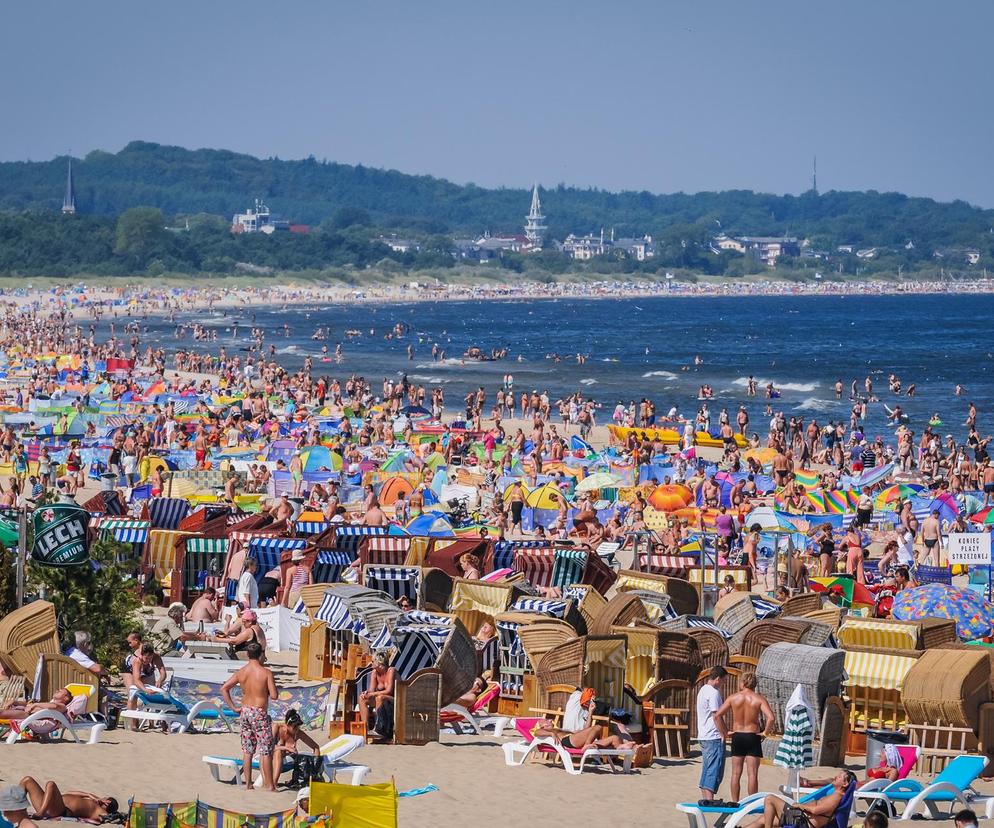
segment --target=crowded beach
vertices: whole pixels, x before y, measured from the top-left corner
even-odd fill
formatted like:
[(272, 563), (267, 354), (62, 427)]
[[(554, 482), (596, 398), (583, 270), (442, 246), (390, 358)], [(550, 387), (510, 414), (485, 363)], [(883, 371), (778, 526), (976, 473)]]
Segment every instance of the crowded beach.
[[(994, 523), (994, 472), (976, 408), (960, 397), (965, 422), (946, 438), (928, 425), (916, 434), (892, 408), (893, 440), (863, 432), (868, 406), (884, 405), (853, 378), (850, 421), (821, 424), (779, 411), (775, 389), (748, 388), (751, 405), (713, 415), (705, 402), (693, 418), (658, 417), (652, 400), (630, 405), (590, 399), (583, 391), (559, 400), (504, 384), (446, 401), (443, 387), (350, 375), (331, 360), (285, 370), (271, 346), (274, 333), (254, 328), (252, 346), (234, 355), (208, 339), (196, 353), (183, 346), (196, 331), (177, 326), (175, 349), (143, 343), (138, 313), (170, 314), (185, 298), (164, 291), (97, 299), (70, 291), (19, 298), (6, 307), (1, 333), (0, 534), (8, 547), (29, 546), (20, 516), (35, 524), (33, 559), (10, 557), (18, 600), (0, 620), (0, 814), (18, 828), (49, 820), (205, 824), (453, 825), (499, 812), (589, 825), (593, 807), (619, 824), (757, 825), (871, 825), (919, 817), (969, 824), (994, 814), (994, 787), (984, 781), (994, 750), (990, 528)], [(38, 587), (48, 553), (69, 542), (89, 570), (86, 549), (108, 548), (137, 607), (120, 641), (98, 640), (82, 616), (67, 627), (66, 596)], [(86, 542), (67, 537), (39, 544), (40, 529), (64, 516), (80, 517)], [(118, 320), (104, 342), (90, 320)]]

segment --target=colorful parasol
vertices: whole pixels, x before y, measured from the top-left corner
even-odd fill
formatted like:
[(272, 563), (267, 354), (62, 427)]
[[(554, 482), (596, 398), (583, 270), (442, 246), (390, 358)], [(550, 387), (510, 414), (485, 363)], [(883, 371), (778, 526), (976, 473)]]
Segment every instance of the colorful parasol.
[(925, 487), (913, 484), (905, 484), (901, 483), (892, 485), (885, 488), (877, 494), (874, 500), (874, 505), (875, 509), (886, 509), (892, 504), (899, 500), (905, 500), (909, 498), (917, 496)]
[(875, 603), (875, 597), (867, 588), (850, 577), (836, 576), (810, 578), (809, 585), (812, 591), (826, 594), (838, 605), (846, 608), (859, 607), (873, 607)]
[(668, 512), (678, 510), (690, 504), (693, 499), (693, 493), (688, 487), (678, 484), (664, 484), (656, 487), (649, 496), (648, 501), (656, 510)]
[(917, 620), (930, 617), (946, 618), (956, 621), (957, 635), (965, 642), (990, 635), (994, 626), (994, 605), (987, 601), (978, 593), (968, 590), (963, 590), (940, 584), (928, 584), (898, 592), (894, 599), (891, 616), (900, 620)]
[(584, 478), (575, 488), (575, 492), (586, 492), (608, 488), (616, 488), (623, 485), (623, 481), (617, 476), (608, 472), (597, 472)]

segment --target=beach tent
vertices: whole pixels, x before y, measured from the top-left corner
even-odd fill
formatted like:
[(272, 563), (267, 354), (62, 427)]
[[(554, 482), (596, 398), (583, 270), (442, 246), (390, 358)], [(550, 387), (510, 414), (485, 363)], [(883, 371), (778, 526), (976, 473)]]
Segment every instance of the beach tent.
[(379, 499), (382, 504), (391, 504), (395, 502), (400, 495), (409, 496), (413, 492), (414, 488), (409, 481), (400, 476), (394, 476), (386, 479), (382, 484), (379, 491)]
[[(533, 490), (527, 494), (525, 501), (527, 506), (534, 509), (551, 510), (558, 510), (558, 502), (561, 502), (564, 498), (558, 487), (551, 483), (548, 483)], [(557, 499), (552, 499), (554, 495)]]
[(312, 446), (302, 452), (302, 459), (304, 472), (317, 472), (323, 469), (337, 471), (342, 468), (342, 459), (341, 455), (332, 452), (325, 446)]
[(398, 823), (397, 792), (393, 782), (352, 786), (334, 783), (312, 782), (310, 786), (309, 815), (313, 817), (330, 814), (333, 828), (397, 828)]
[(454, 533), (451, 523), (441, 514), (432, 512), (427, 512), (412, 519), (405, 527), (407, 532), (412, 535), (436, 537), (453, 537)]

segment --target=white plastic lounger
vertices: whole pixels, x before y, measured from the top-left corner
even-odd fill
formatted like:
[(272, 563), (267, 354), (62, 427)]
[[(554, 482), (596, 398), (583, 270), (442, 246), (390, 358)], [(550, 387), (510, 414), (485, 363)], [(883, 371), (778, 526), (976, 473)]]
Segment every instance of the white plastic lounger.
[(13, 744), (23, 739), (26, 731), (43, 732), (46, 736), (61, 730), (63, 735), (67, 733), (71, 734), (75, 743), (80, 743), (80, 734), (88, 734), (86, 744), (97, 744), (106, 728), (105, 722), (79, 720), (72, 721), (59, 711), (51, 710), (39, 710), (20, 720), (15, 720), (17, 726), (12, 726), (11, 730), (6, 739), (6, 744)]
[[(367, 766), (347, 763), (342, 760), (364, 744), (365, 740), (361, 736), (344, 734), (323, 745), (320, 749), (320, 755), (324, 758), (323, 771), (326, 781), (335, 782), (338, 774), (351, 774), (351, 785), (361, 785), (371, 769)], [(244, 761), (239, 757), (224, 757), (212, 755), (204, 755), (201, 760), (209, 766), (214, 781), (238, 784)], [(221, 769), (231, 769), (231, 779), (221, 779)], [(280, 769), (280, 775), (293, 767), (291, 762), (285, 762)], [(260, 765), (257, 759), (253, 759), (252, 768), (257, 771)], [(257, 777), (255, 785), (261, 785), (261, 777)]]

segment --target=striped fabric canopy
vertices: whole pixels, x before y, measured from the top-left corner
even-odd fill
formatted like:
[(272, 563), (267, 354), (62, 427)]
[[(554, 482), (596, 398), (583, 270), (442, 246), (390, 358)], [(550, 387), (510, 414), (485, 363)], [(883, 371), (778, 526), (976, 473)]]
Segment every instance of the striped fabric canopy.
[(689, 615), (686, 618), (688, 628), (704, 629), (712, 631), (717, 633), (727, 640), (731, 639), (734, 635), (717, 626), (712, 620), (701, 616)]
[(544, 599), (525, 597), (520, 597), (514, 603), (510, 609), (513, 611), (538, 613), (561, 619), (564, 618), (568, 605), (568, 601), (552, 599)]
[(493, 564), (493, 569), (510, 569), (514, 567), (514, 558), (516, 550), (525, 549), (540, 549), (549, 547), (548, 541), (538, 540), (501, 540), (494, 543)]
[(225, 538), (214, 538), (192, 537), (186, 540), (185, 548), (186, 552), (183, 565), (183, 588), (188, 591), (201, 588), (203, 585), (199, 578), (200, 573), (206, 573), (210, 575), (216, 575), (222, 573), (230, 542)]
[(122, 543), (141, 544), (146, 543), (150, 529), (146, 528), (134, 528), (122, 527), (111, 530), (115, 540)]
[(389, 527), (356, 526), (348, 525), (335, 525), (335, 549), (348, 551), (357, 556), (360, 543), (364, 537), (379, 535), (386, 535)]
[(514, 557), (514, 569), (522, 573), (530, 584), (537, 587), (548, 587), (552, 585), (552, 575), (555, 562), (555, 557), (547, 552), (542, 553), (518, 550)]
[(319, 550), (311, 572), (313, 583), (336, 583), (342, 580), (342, 572), (355, 560), (347, 551), (333, 550)]
[(773, 617), (779, 615), (781, 611), (781, 605), (775, 602), (766, 600), (755, 594), (750, 594), (750, 598), (752, 602), (756, 615), (757, 619), (764, 619)]
[(814, 765), (812, 745), (814, 733), (814, 725), (811, 721), (807, 708), (802, 704), (794, 707), (788, 712), (785, 723), (783, 736), (778, 745), (774, 758), (774, 764), (788, 768), (797, 769), (809, 767)]
[(454, 616), (444, 615), (423, 610), (412, 610), (402, 614), (398, 618), (398, 625), (408, 626), (414, 624), (426, 624), (440, 626), (452, 626), (454, 622)]
[(150, 521), (119, 517), (104, 516), (95, 518), (91, 521), (90, 528), (106, 531), (121, 529), (147, 529), (151, 527)]
[(882, 651), (891, 650), (916, 650), (920, 627), (912, 624), (863, 619), (856, 617), (849, 617), (840, 627), (837, 634), (840, 644), (871, 647)]
[(448, 626), (418, 625), (416, 626), (398, 626), (392, 631), (391, 636), (398, 650), (391, 664), (403, 679), (407, 679), (418, 670), (434, 666), (438, 660), (440, 653), (452, 632), (452, 628)]
[(171, 529), (177, 529), (182, 521), (189, 513), (189, 504), (184, 498), (155, 498), (149, 501), (147, 507), (152, 528)]
[(676, 577), (686, 577), (688, 570), (696, 565), (696, 558), (688, 555), (667, 555), (656, 553), (645, 554), (643, 552), (640, 556), (640, 569), (646, 573)]
[(571, 584), (582, 582), (587, 562), (587, 550), (558, 548), (554, 551), (554, 562), (552, 576), (552, 586), (563, 588)]
[(413, 603), (416, 601), (420, 584), (421, 572), (420, 567), (408, 567), (374, 566), (365, 566), (363, 574), (364, 584), (367, 588), (380, 590), (387, 593), (395, 602), (403, 596)]
[(295, 529), (297, 533), (307, 535), (316, 535), (326, 530), (331, 525), (327, 522), (323, 521), (297, 521), (295, 524)]
[(319, 608), (314, 615), (317, 620), (325, 622), (328, 628), (332, 630), (350, 630), (357, 633), (359, 623), (352, 617), (347, 603), (340, 597), (331, 593), (326, 593)]
[(302, 539), (263, 537), (257, 537), (249, 541), (248, 554), (246, 558), (251, 557), (256, 559), (259, 565), (254, 576), (258, 582), (266, 573), (279, 566), (281, 553), (285, 551), (303, 549), (307, 542)]
[(845, 671), (848, 677), (845, 682), (845, 686), (857, 686), (889, 690), (900, 689), (907, 674), (917, 661), (917, 658), (882, 653), (859, 651), (845, 651)]

